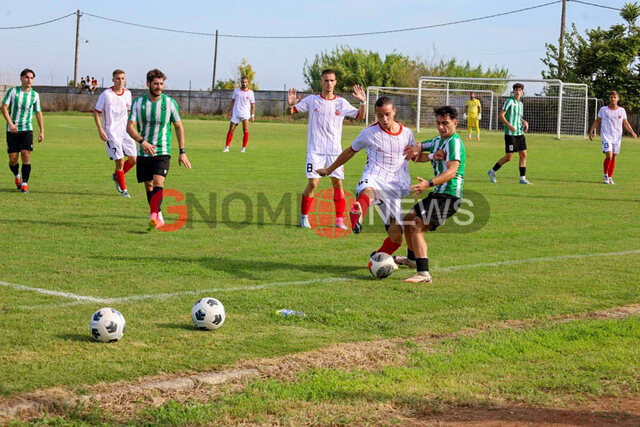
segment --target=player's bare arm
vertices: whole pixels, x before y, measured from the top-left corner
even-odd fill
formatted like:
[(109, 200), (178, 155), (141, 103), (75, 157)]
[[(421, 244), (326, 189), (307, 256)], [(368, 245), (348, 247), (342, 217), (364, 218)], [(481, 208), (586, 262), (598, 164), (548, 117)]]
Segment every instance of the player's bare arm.
[(327, 176), (334, 172), (338, 168), (343, 165), (351, 159), (357, 152), (352, 149), (354, 148), (348, 147), (343, 151), (333, 163), (333, 164), (326, 168), (317, 169), (316, 172), (321, 176)]
[(433, 160), (441, 160), (446, 158), (446, 154), (444, 150), (441, 149), (436, 152), (431, 154), (423, 152), (418, 159), (415, 160), (415, 162), (429, 162)]
[[(499, 114), (499, 118), (502, 123), (507, 126), (510, 131), (514, 132), (516, 131), (515, 127), (510, 124), (506, 119), (505, 114), (506, 116), (506, 110), (501, 110)], [(527, 126), (528, 128), (528, 123)]]
[(9, 114), (8, 109), (8, 105), (3, 103), (1, 108), (2, 112), (3, 115), (9, 126), (9, 131), (12, 133), (16, 133), (18, 132), (17, 127), (13, 122)]
[(44, 139), (44, 131), (45, 133), (44, 127), (44, 123), (43, 116), (42, 112), (36, 112), (36, 119), (40, 130), (39, 135), (37, 141), (41, 143)]
[(95, 123), (97, 127), (100, 139), (105, 142), (107, 142), (108, 141), (108, 137), (104, 131), (104, 130), (102, 126), (100, 114), (96, 111), (94, 111), (93, 114)]
[(595, 135), (595, 131), (598, 125), (600, 125), (601, 121), (601, 118), (598, 117), (593, 123), (590, 129), (589, 134), (589, 138), (592, 142)]
[(127, 132), (133, 139), (139, 143), (144, 153), (154, 156), (156, 151), (155, 147), (151, 144), (144, 140), (144, 139), (138, 132), (135, 126), (135, 122), (129, 120), (127, 124)]
[(626, 130), (629, 132), (633, 139), (637, 139), (637, 135), (630, 124), (627, 119), (623, 119), (623, 124)]
[(255, 103), (251, 103), (251, 113), (250, 122), (253, 123), (254, 123), (255, 119)]
[(404, 148), (403, 153), (406, 159), (415, 161), (421, 156), (422, 152), (422, 144), (418, 144), (414, 146), (408, 146)]
[(299, 102), (301, 98), (297, 96), (297, 92), (295, 88), (290, 88), (288, 91), (287, 96), (288, 108), (286, 109), (287, 113), (287, 114), (291, 115), (295, 113), (294, 112), (293, 106)]
[(360, 104), (357, 117), (362, 120), (365, 116), (366, 112), (366, 93), (360, 85), (354, 85), (352, 95), (361, 102)]
[(180, 120), (173, 123), (174, 124), (180, 152), (179, 156), (178, 163), (188, 169), (191, 169), (191, 164), (185, 152), (184, 153), (185, 145), (184, 128)]
[(524, 127), (524, 131), (527, 132), (529, 127), (529, 125), (527, 121), (523, 119), (522, 118), (522, 123)]
[(231, 119), (232, 115), (233, 108), (236, 100), (232, 99), (231, 100), (229, 109), (227, 113), (228, 118)]
[(448, 162), (447, 163), (447, 169), (442, 173), (433, 179), (429, 181), (430, 180), (425, 180), (421, 177), (417, 177), (419, 183), (411, 186), (411, 191), (413, 196), (416, 197), (430, 187), (439, 185), (451, 180), (456, 176), (460, 163), (458, 160), (453, 160)]

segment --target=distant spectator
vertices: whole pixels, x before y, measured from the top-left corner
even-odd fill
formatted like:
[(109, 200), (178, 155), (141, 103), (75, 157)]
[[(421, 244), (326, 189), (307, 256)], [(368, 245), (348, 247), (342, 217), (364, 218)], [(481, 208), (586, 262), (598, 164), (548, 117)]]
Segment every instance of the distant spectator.
[(79, 93), (82, 93), (87, 86), (87, 83), (84, 78), (81, 78), (81, 80), (79, 86)]
[(98, 86), (98, 82), (96, 78), (94, 77), (92, 77), (91, 81), (90, 92), (93, 93), (95, 92)]

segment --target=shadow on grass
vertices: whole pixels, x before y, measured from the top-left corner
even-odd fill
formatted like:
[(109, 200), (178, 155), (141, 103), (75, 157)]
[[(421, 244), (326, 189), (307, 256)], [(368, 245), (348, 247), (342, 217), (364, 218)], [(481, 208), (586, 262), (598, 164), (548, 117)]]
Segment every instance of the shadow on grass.
[(59, 338), (63, 340), (69, 341), (84, 342), (96, 342), (88, 333), (86, 334), (60, 333), (62, 334), (60, 334), (55, 335)]
[(160, 323), (156, 325), (160, 327), (160, 328), (169, 329), (187, 330), (190, 331), (200, 331), (200, 329), (196, 328), (193, 324), (181, 323)]
[(252, 258), (222, 258), (217, 256), (203, 257), (193, 257), (131, 256), (121, 255), (123, 256), (92, 256), (92, 258), (102, 261), (128, 262), (132, 265), (143, 263), (153, 263), (161, 264), (165, 268), (172, 264), (178, 272), (186, 268), (188, 264), (196, 263), (212, 271), (234, 276), (238, 278), (252, 280), (263, 280), (265, 272), (276, 272), (280, 271), (288, 275), (294, 270), (307, 273), (313, 273), (323, 278), (328, 272), (333, 276), (341, 276), (356, 279), (362, 278), (362, 265), (318, 264), (300, 263), (268, 261)]

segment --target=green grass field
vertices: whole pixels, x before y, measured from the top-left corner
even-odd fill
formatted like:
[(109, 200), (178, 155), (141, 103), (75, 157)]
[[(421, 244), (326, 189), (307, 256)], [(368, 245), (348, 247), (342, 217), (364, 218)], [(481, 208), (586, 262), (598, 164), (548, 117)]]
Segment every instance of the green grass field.
[[(46, 141), (35, 147), (29, 195), (17, 193), (7, 166), (0, 182), (0, 282), (0, 400), (52, 387), (62, 387), (81, 393), (99, 382), (132, 381), (144, 376), (222, 370), (236, 363), (324, 348), (333, 344), (403, 338), (409, 348), (423, 337), (455, 334), (430, 346), (416, 345), (402, 363), (374, 369), (314, 369), (295, 374), (289, 380), (264, 378), (247, 381), (246, 387), (198, 402), (165, 404), (152, 410), (141, 403), (140, 412), (118, 422), (161, 424), (311, 423), (324, 424), (375, 423), (430, 413), (442, 403), (484, 405), (499, 401), (548, 406), (567, 405), (609, 397), (637, 396), (640, 391), (640, 319), (578, 319), (560, 324), (547, 320), (639, 303), (640, 283), (640, 187), (638, 142), (625, 139), (615, 170), (616, 186), (603, 185), (601, 144), (575, 138), (558, 141), (549, 136), (528, 135), (530, 186), (518, 185), (517, 161), (506, 165), (498, 172), (498, 184), (490, 184), (486, 172), (504, 152), (501, 134), (485, 133), (481, 142), (466, 142), (467, 166), (465, 189), (486, 200), (490, 209), (481, 211), (487, 224), (470, 234), (447, 229), (426, 235), (434, 284), (430, 286), (402, 283), (414, 271), (401, 269), (383, 281), (371, 280), (366, 267), (369, 253), (379, 247), (385, 235), (381, 222), (366, 226), (364, 233), (331, 240), (297, 227), (298, 195), (305, 187), (306, 124), (253, 123), (248, 153), (239, 154), (241, 132), (237, 132), (230, 154), (221, 153), (227, 122), (185, 119), (187, 150), (194, 169), (185, 171), (174, 162), (165, 186), (187, 195), (187, 201), (164, 200), (165, 221), (174, 222), (178, 214), (167, 214), (167, 206), (190, 205), (188, 224), (175, 232), (145, 232), (149, 212), (143, 187), (135, 182), (134, 170), (126, 176), (132, 199), (121, 199), (110, 178), (112, 167), (90, 117), (47, 114)], [(127, 320), (127, 333), (118, 344), (94, 343), (89, 332), (90, 315), (104, 305), (119, 309)], [(191, 305), (202, 296), (214, 296), (223, 302), (228, 316), (223, 327), (213, 333), (194, 330), (190, 317)], [(43, 422), (110, 423), (115, 415), (92, 409), (54, 413)], [(465, 329), (517, 320), (536, 320), (531, 328), (479, 332), (471, 336), (454, 335)], [(366, 157), (359, 154), (346, 167), (345, 189), (353, 194)], [(283, 211), (275, 220), (258, 216), (265, 199), (273, 210), (285, 199)], [(305, 311), (306, 318), (281, 318), (273, 313), (282, 307)], [(430, 165), (411, 165), (412, 176), (432, 177)], [(343, 147), (356, 136), (361, 126), (344, 126)], [(417, 139), (435, 136), (434, 129), (417, 135)], [(34, 288), (64, 293), (56, 296), (38, 292)], [(321, 189), (330, 188), (330, 181), (322, 180)], [(78, 301), (73, 295), (93, 298)]]

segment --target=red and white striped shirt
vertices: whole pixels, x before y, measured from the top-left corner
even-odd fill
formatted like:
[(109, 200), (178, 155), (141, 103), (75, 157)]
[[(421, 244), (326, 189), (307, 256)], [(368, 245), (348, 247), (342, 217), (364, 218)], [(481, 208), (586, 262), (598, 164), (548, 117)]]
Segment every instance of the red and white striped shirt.
[(416, 146), (415, 140), (412, 130), (399, 123), (400, 127), (397, 133), (392, 133), (385, 131), (377, 122), (372, 125), (362, 130), (356, 139), (352, 142), (351, 147), (354, 151), (359, 151), (366, 148), (367, 160), (363, 172), (363, 176), (375, 176), (388, 183), (405, 187), (409, 186), (411, 180), (407, 161), (404, 154), (404, 148), (408, 146)]
[(357, 118), (358, 114), (358, 109), (352, 106), (346, 99), (336, 96), (331, 99), (325, 99), (319, 94), (307, 96), (298, 102), (293, 108), (293, 112), (309, 112), (308, 139), (308, 145), (307, 149), (308, 153), (337, 155), (341, 153), (342, 149), (341, 145), (342, 125), (345, 117)]

